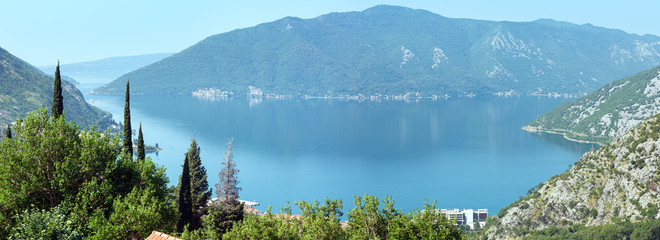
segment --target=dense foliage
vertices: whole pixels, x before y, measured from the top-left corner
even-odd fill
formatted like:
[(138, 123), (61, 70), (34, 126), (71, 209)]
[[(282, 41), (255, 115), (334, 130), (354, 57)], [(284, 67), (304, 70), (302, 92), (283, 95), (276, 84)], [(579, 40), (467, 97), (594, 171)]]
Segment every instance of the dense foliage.
[(83, 234), (77, 230), (77, 226), (74, 225), (74, 221), (71, 221), (68, 213), (60, 207), (54, 207), (50, 211), (42, 210), (26, 210), (15, 218), (17, 223), (11, 230), (11, 234), (8, 239), (60, 239), (64, 240), (83, 239)]
[(301, 210), (301, 216), (292, 215), (288, 206), (282, 209), (282, 214), (272, 214), (269, 209), (264, 216), (258, 216), (250, 215), (240, 222), (228, 233), (223, 236), (228, 239), (459, 239), (463, 238), (461, 230), (436, 209), (434, 204), (425, 204), (423, 210), (415, 210), (405, 215), (401, 210), (394, 209), (394, 201), (388, 197), (382, 200), (384, 206), (380, 207), (378, 198), (366, 194), (363, 198), (356, 196), (356, 207), (348, 213), (349, 221), (343, 228), (339, 220), (342, 215), (342, 201), (326, 199), (323, 205), (317, 201), (313, 203), (302, 201), (295, 203)]
[(74, 223), (60, 226), (82, 234), (91, 239), (143, 239), (156, 228), (166, 231), (172, 231), (177, 218), (174, 202), (168, 199), (167, 185), (168, 180), (162, 167), (158, 167), (148, 158), (144, 161), (134, 161), (122, 152), (119, 138), (92, 130), (80, 130), (78, 126), (61, 118), (51, 119), (46, 110), (43, 109), (30, 114), (24, 119), (19, 119), (14, 127), (14, 137), (0, 142), (0, 236), (31, 234), (29, 229), (31, 225), (52, 221), (64, 221), (61, 216)]
[(132, 79), (135, 92), (142, 94), (188, 94), (199, 89), (212, 88), (230, 91), (242, 95), (247, 92), (250, 85), (260, 88), (266, 93), (297, 95), (384, 94), (404, 94), (408, 92), (442, 95), (489, 94), (513, 90), (519, 93), (582, 93), (591, 91), (607, 83), (653, 66), (660, 63), (660, 36), (642, 36), (586, 25), (578, 25), (545, 19), (531, 22), (501, 22), (446, 18), (426, 11), (392, 6), (377, 6), (361, 12), (333, 13), (310, 19), (288, 17), (272, 22), (211, 36), (180, 52), (158, 62), (126, 74), (96, 91), (101, 93), (120, 94), (127, 79)]
[[(42, 107), (50, 107), (53, 102), (53, 78), (49, 77), (34, 67), (9, 53), (0, 47), (0, 92), (0, 127), (4, 128), (8, 124), (20, 117), (26, 117), (29, 112), (34, 111)], [(106, 129), (114, 122), (110, 113), (105, 112), (85, 102), (84, 98), (78, 89), (74, 86), (66, 81), (62, 81), (62, 90), (64, 111), (66, 120), (71, 121), (84, 127), (96, 126), (102, 129)]]
[(638, 222), (634, 222), (618, 220), (614, 223), (604, 225), (594, 226), (574, 225), (568, 228), (551, 227), (543, 230), (533, 231), (531, 233), (526, 239), (537, 240), (552, 240), (589, 239), (616, 240), (624, 239), (637, 240), (645, 240), (660, 239), (660, 220), (657, 219)]

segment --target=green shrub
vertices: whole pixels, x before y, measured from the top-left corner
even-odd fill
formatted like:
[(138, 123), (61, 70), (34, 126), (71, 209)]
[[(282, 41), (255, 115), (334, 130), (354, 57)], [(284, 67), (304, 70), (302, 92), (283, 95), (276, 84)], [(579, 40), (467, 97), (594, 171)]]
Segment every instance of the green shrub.
[(15, 217), (16, 223), (10, 232), (9, 239), (30, 239), (41, 240), (60, 239), (64, 240), (69, 239), (83, 239), (83, 234), (77, 230), (74, 221), (71, 220), (68, 213), (60, 207), (55, 207), (48, 211), (44, 210), (26, 210)]

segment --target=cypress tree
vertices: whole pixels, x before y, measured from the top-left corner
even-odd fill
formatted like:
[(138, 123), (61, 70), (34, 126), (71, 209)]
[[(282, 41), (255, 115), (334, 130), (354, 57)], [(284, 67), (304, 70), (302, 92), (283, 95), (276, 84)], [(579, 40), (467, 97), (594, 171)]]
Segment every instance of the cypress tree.
[(187, 156), (184, 161), (183, 170), (179, 184), (180, 186), (179, 191), (178, 206), (181, 216), (177, 224), (177, 231), (182, 233), (185, 226), (191, 223), (193, 214), (192, 211), (191, 185), (189, 169), (189, 162)]
[(193, 219), (190, 230), (194, 230), (201, 227), (201, 217), (207, 213), (206, 207), (211, 196), (211, 191), (208, 184), (206, 170), (201, 161), (200, 154), (200, 148), (197, 143), (195, 138), (193, 138), (186, 156), (189, 161), (191, 184), (191, 193), (193, 205)]
[(131, 157), (133, 153), (132, 138), (131, 119), (130, 114), (130, 101), (129, 84), (129, 80), (127, 80), (126, 87), (125, 100), (124, 117), (123, 146), (124, 152), (131, 155)]
[(52, 105), (52, 109), (51, 111), (53, 119), (58, 118), (63, 115), (63, 100), (61, 83), (61, 79), (59, 65), (59, 60), (58, 62), (55, 73), (54, 85), (53, 96)]
[(12, 134), (11, 129), (9, 123), (7, 126), (6, 135), (6, 139), (10, 139), (12, 138)]
[(143, 137), (141, 123), (140, 124), (138, 133), (137, 146), (137, 160), (144, 160), (145, 158), (145, 150)]

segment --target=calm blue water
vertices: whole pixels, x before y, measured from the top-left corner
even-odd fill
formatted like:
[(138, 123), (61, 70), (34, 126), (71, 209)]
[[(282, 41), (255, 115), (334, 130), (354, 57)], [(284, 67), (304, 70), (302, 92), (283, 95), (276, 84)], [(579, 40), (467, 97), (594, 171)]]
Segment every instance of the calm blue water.
[[(222, 101), (201, 100), (188, 96), (131, 96), (132, 122), (135, 129), (142, 123), (146, 144), (158, 144), (164, 151), (150, 155), (156, 162), (165, 166), (172, 185), (176, 184), (186, 152), (194, 135), (200, 144), (202, 160), (207, 169), (210, 184), (214, 186), (218, 181), (218, 175), (227, 139), (234, 138), (234, 154), (238, 169), (242, 199), (262, 203), (259, 209), (265, 210), (269, 204), (276, 210), (288, 200), (292, 202), (302, 200), (343, 199), (345, 214), (353, 207), (354, 194), (370, 193), (379, 197), (391, 195), (396, 202), (396, 207), (406, 210), (423, 207), (424, 199), (437, 202), (437, 208), (488, 208), (491, 215), (525, 194), (528, 189), (567, 169), (568, 165), (578, 160), (592, 146), (568, 142), (559, 136), (530, 134), (520, 129), (530, 120), (570, 99), (538, 97), (503, 97), (457, 98), (437, 101), (403, 102), (351, 102), (316, 100), (290, 100), (264, 101), (257, 104), (238, 98)], [(112, 113), (117, 120), (123, 119), (123, 96), (108, 96), (86, 95), (98, 101), (95, 105)]]

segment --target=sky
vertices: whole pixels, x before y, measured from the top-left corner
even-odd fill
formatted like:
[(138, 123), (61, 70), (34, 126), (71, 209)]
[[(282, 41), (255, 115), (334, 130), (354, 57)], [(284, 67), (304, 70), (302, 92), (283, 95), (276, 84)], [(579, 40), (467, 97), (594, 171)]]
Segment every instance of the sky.
[(209, 36), (276, 20), (288, 16), (311, 18), (332, 12), (360, 11), (381, 4), (394, 5), (427, 10), (450, 18), (466, 18), (501, 21), (531, 21), (541, 18), (548, 18), (580, 24), (588, 23), (607, 28), (620, 29), (629, 33), (660, 35), (659, 15), (660, 1), (654, 0), (599, 0), (556, 0), (552, 1), (516, 0), (464, 0), (460, 1), (432, 0), (336, 0), (326, 1), (304, 0), (259, 1), (249, 0), (204, 0), (182, 1), (158, 0), (124, 0), (102, 1), (76, 0), (48, 1), (28, 0), (22, 1), (0, 0), (0, 46), (16, 56), (36, 66), (53, 65), (59, 60), (64, 64), (88, 61), (117, 56), (128, 56), (155, 53), (178, 52), (200, 41)]

